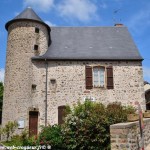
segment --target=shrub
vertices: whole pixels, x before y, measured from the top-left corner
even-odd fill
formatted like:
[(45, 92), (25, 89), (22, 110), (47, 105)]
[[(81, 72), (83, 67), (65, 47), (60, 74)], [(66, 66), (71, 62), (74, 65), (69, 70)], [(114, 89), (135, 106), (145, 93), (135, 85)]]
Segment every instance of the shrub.
[(2, 143), (6, 146), (14, 146), (12, 145), (17, 146), (22, 146), (22, 142), (23, 142), (21, 138), (20, 139), (20, 135), (16, 135), (12, 136), (12, 137), (10, 141), (7, 141)]
[(39, 136), (39, 144), (42, 145), (49, 145), (51, 146), (53, 150), (63, 149), (63, 140), (62, 136), (61, 127), (59, 125), (55, 125), (51, 126), (50, 125), (46, 127), (42, 127), (42, 130)]
[(135, 113), (135, 109), (131, 106), (127, 106), (126, 108), (126, 106), (122, 106), (121, 103), (115, 102), (113, 103), (108, 104), (106, 110), (107, 108), (107, 114), (106, 114), (109, 120), (111, 126), (111, 124), (113, 124), (117, 123), (126, 122), (127, 120), (127, 115), (131, 113)]
[(84, 105), (79, 102), (77, 106), (75, 106), (71, 113), (67, 116), (64, 124), (62, 127), (63, 137), (64, 143), (67, 149), (71, 150), (72, 149), (81, 149), (95, 150), (99, 150), (104, 148), (104, 147), (108, 148), (109, 132), (109, 122), (107, 117), (106, 116), (106, 109), (104, 105), (99, 103), (94, 103), (89, 101), (85, 101)]
[(22, 145), (25, 146), (34, 146), (39, 145), (39, 141), (37, 136), (33, 136), (29, 137), (29, 131), (26, 129), (21, 133), (20, 138), (22, 141)]
[(10, 140), (11, 138), (12, 137), (15, 130), (18, 126), (17, 122), (15, 121), (13, 122), (9, 121), (5, 126), (3, 129), (3, 134), (6, 135), (7, 142), (9, 138)]

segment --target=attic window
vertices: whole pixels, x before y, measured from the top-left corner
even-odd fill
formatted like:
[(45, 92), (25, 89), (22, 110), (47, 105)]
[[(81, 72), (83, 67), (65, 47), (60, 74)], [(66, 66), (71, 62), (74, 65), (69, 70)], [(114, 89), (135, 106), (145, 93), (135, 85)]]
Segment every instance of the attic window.
[(39, 28), (36, 27), (35, 29), (35, 33), (39, 33)]
[(34, 45), (34, 50), (38, 50), (38, 45)]

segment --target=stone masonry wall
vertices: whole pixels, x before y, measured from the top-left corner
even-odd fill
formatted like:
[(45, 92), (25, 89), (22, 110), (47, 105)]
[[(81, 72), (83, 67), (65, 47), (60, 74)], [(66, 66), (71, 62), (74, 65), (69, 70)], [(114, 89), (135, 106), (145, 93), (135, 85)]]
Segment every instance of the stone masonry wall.
[[(111, 150), (137, 150), (141, 149), (142, 145), (141, 144), (140, 132), (139, 125), (139, 121), (137, 121), (135, 122), (121, 123), (112, 125), (110, 126), (111, 142)], [(150, 118), (148, 119), (144, 119), (144, 127), (145, 125), (144, 132), (144, 147), (146, 148), (149, 143), (150, 145)]]
[[(7, 121), (13, 121), (22, 118), (25, 120), (25, 126), (28, 126), (28, 115), (29, 117), (28, 111), (27, 111), (30, 106), (32, 106), (32, 92), (31, 88), (32, 84), (32, 66), (31, 57), (35, 56), (36, 55), (41, 55), (47, 51), (48, 47), (48, 34), (47, 30), (45, 26), (39, 23), (36, 23), (28, 21), (22, 21), (20, 22), (18, 21), (11, 24), (8, 29), (7, 55), (6, 64), (5, 78), (4, 87), (5, 87), (4, 92), (3, 114), (2, 120), (2, 124), (5, 125)], [(34, 45), (36, 44), (40, 45), (39, 46), (39, 50), (34, 50)], [(38, 27), (40, 29), (39, 33), (35, 33), (35, 27)]]
[[(145, 102), (143, 82), (143, 73), (142, 69), (141, 62), (137, 61), (109, 61), (111, 62), (103, 61), (104, 62), (96, 61), (49, 61), (48, 64), (48, 109), (47, 107), (48, 113), (48, 124), (54, 124), (58, 122), (58, 106), (65, 105), (67, 104), (71, 106), (79, 101), (83, 102), (85, 97), (86, 98), (94, 97), (96, 102), (101, 102), (107, 104), (110, 102), (118, 101), (125, 105), (131, 105), (136, 106), (137, 102), (139, 102), (145, 111)], [(97, 65), (106, 66), (113, 65), (114, 81), (114, 89), (98, 88), (94, 88), (90, 90), (86, 90), (85, 85), (85, 65), (95, 66)], [(39, 108), (40, 115), (39, 120), (39, 125), (44, 125), (45, 109), (45, 82), (46, 84), (45, 75), (46, 75), (45, 66), (44, 62), (38, 61), (33, 61), (33, 84), (37, 84), (37, 89), (32, 92), (32, 102), (36, 108)], [(57, 83), (53, 83), (54, 79)]]

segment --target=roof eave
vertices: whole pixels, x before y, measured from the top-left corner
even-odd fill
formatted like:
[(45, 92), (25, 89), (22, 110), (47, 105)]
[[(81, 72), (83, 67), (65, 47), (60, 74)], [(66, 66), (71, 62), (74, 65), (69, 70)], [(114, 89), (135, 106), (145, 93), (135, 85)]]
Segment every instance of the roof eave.
[(137, 59), (139, 58), (136, 59), (114, 59), (108, 58), (109, 59), (105, 58), (107, 59), (101, 59), (103, 58), (99, 59), (98, 58), (96, 59), (92, 58), (94, 59), (89, 58), (91, 59), (85, 58), (81, 59), (80, 57), (80, 59), (76, 58), (49, 58), (37, 57), (33, 57), (30, 59), (35, 60), (39, 60), (46, 61), (44, 60), (53, 61), (142, 61), (145, 59), (141, 58)]

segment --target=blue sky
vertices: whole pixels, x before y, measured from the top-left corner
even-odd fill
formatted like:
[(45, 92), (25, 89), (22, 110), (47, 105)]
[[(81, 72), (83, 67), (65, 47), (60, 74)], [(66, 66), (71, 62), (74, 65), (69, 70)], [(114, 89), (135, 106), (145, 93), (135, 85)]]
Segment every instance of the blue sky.
[(141, 54), (144, 59), (143, 63), (144, 73), (144, 80), (150, 81), (150, 22), (150, 0), (0, 0), (0, 80), (3, 80), (4, 76), (5, 65), (6, 55), (7, 31), (5, 29), (5, 23), (13, 18), (21, 12), (28, 6), (32, 7), (36, 12), (45, 22), (51, 26), (112, 26), (116, 23), (122, 23), (127, 26)]

